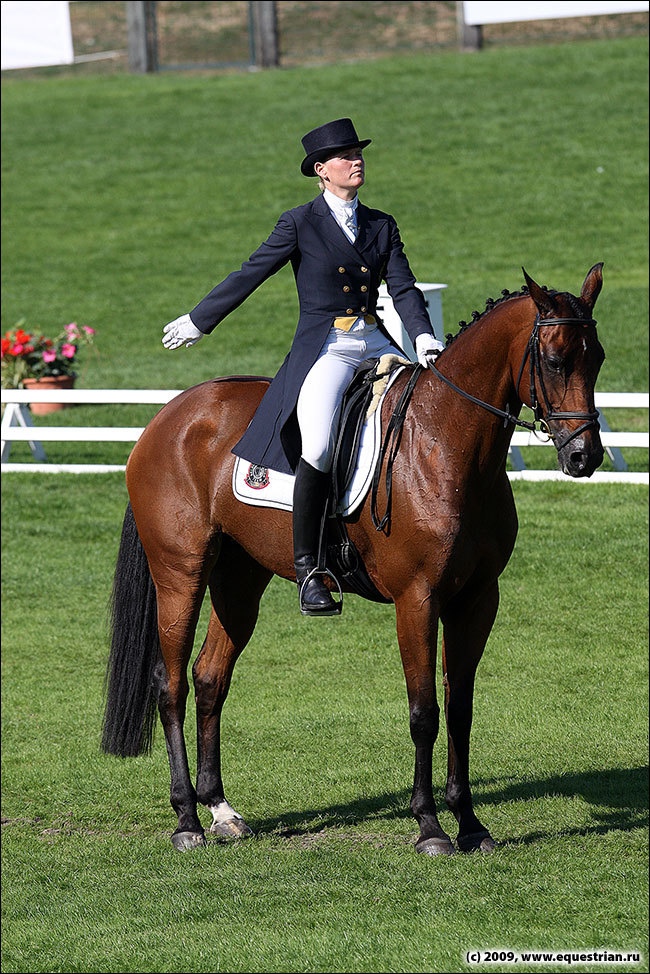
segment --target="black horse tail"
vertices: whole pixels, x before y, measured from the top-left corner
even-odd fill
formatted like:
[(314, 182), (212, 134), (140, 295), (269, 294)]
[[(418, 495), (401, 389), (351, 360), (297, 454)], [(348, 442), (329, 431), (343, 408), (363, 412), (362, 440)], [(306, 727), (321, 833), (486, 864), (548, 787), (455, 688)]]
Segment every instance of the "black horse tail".
[(162, 660), (157, 623), (157, 598), (146, 555), (138, 534), (133, 511), (129, 502), (125, 513), (110, 605), (110, 617), (112, 640), (105, 681), (105, 708), (101, 746), (103, 751), (124, 757), (150, 752), (156, 720), (157, 696), (153, 679), (156, 666)]

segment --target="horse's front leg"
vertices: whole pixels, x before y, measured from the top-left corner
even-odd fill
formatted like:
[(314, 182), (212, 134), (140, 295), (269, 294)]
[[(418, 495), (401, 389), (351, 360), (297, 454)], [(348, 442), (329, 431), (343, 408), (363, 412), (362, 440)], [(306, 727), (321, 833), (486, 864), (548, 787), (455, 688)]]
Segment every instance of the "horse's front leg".
[(457, 844), (461, 851), (493, 851), (496, 845), (489, 832), (481, 823), (474, 812), (469, 780), (469, 755), (475, 673), (496, 616), (499, 600), (498, 585), (495, 581), (485, 589), (468, 597), (458, 596), (445, 610), (443, 618), (443, 667), (445, 694), (445, 711), (448, 733), (448, 773), (445, 799), (459, 824)]
[(435, 674), (438, 619), (438, 611), (429, 589), (419, 584), (414, 586), (396, 602), (398, 639), (407, 687), (411, 734), (415, 747), (415, 769), (411, 809), (421, 829), (415, 850), (432, 855), (454, 855), (454, 846), (438, 821), (432, 786), (432, 752), (439, 728), (439, 709), (436, 697)]

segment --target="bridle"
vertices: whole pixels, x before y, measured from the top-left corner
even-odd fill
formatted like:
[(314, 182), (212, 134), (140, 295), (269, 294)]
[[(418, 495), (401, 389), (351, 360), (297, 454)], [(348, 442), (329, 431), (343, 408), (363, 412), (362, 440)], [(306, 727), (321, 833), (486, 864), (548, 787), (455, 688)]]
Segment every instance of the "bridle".
[[(600, 427), (598, 412), (559, 411), (553, 409), (545, 387), (541, 367), (540, 340), (540, 328), (550, 326), (597, 326), (593, 318), (558, 317), (542, 319), (538, 312), (520, 365), (516, 387), (518, 391), (527, 361), (529, 365), (530, 385), (530, 406), (534, 415), (534, 422), (522, 420), (509, 411), (509, 405), (503, 410), (472, 395), (462, 389), (440, 372), (434, 364), (429, 364), (428, 369), (441, 380), (464, 398), (503, 419), (504, 428), (510, 423), (536, 433), (538, 429), (552, 439), (558, 453), (572, 440), (591, 426)], [(419, 376), (425, 369), (422, 365), (416, 364), (390, 419), (383, 439), (373, 477), (371, 497), (371, 514), (374, 526), (379, 531), (390, 533), (392, 500), (392, 469), (399, 447), (407, 408)], [(578, 428), (562, 436), (553, 432), (548, 425), (552, 420), (576, 419), (585, 421)], [(380, 518), (378, 510), (378, 492), (383, 464), (386, 459), (385, 483), (387, 500), (385, 514)], [(539, 380), (546, 413), (538, 400), (535, 381)]]
[[(542, 319), (538, 312), (520, 366), (516, 386), (518, 391), (527, 361), (529, 365), (530, 387), (530, 401), (529, 405), (534, 415), (534, 421), (530, 422), (520, 419), (509, 410), (509, 406), (502, 410), (466, 392), (441, 373), (433, 363), (428, 366), (435, 375), (467, 400), (486, 409), (493, 414), (504, 419), (504, 427), (511, 423), (536, 433), (538, 428), (552, 439), (558, 453), (573, 439), (592, 426), (599, 427), (599, 412), (558, 411), (554, 409), (550, 401), (544, 382), (541, 366), (540, 341), (540, 328), (548, 326), (596, 326), (597, 322), (592, 318), (583, 318), (559, 317)], [(575, 419), (585, 421), (577, 428), (562, 436), (550, 430), (549, 421)], [(537, 379), (544, 403), (545, 411), (537, 396)]]

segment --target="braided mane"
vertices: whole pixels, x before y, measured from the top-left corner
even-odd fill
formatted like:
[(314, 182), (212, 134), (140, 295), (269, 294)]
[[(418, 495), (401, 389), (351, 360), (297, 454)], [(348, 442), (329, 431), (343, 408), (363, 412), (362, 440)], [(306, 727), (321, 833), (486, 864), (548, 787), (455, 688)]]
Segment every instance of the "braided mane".
[[(526, 296), (530, 293), (528, 288), (525, 284), (519, 291), (511, 292), (507, 289), (501, 290), (501, 297), (495, 299), (489, 297), (486, 301), (486, 306), (483, 312), (472, 311), (472, 320), (468, 322), (463, 320), (459, 322), (459, 331), (455, 334), (448, 333), (445, 337), (445, 347), (447, 348), (461, 335), (473, 325), (496, 307), (512, 299)], [(567, 300), (577, 318), (582, 318), (587, 316), (581, 301), (569, 292), (561, 292), (542, 286), (543, 290), (552, 296), (562, 293)]]

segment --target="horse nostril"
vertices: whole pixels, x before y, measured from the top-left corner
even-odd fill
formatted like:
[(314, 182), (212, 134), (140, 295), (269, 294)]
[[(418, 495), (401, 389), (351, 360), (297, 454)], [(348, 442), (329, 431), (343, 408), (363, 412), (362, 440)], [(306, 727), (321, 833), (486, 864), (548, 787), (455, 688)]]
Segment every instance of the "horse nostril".
[(586, 454), (579, 451), (575, 451), (571, 453), (569, 461), (571, 466), (577, 471), (585, 470), (586, 465)]

